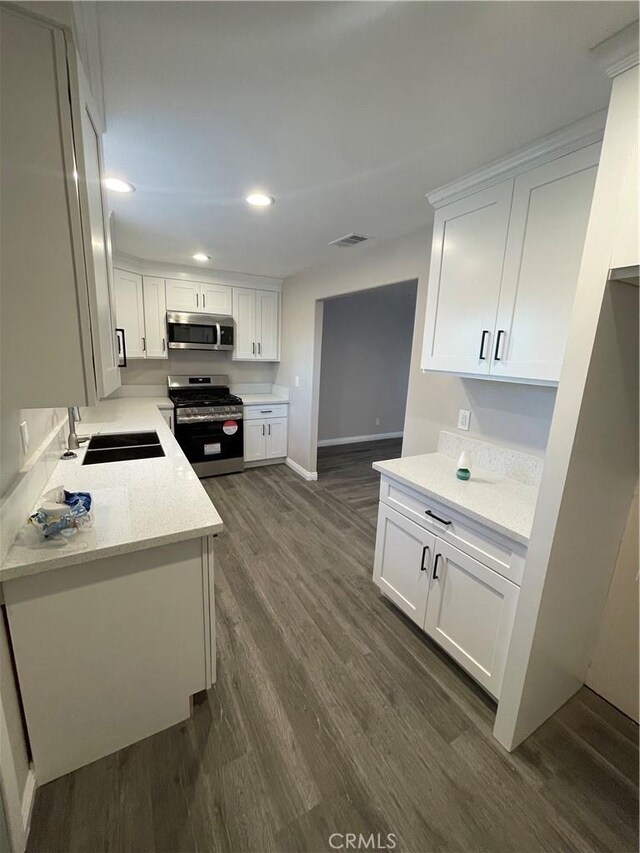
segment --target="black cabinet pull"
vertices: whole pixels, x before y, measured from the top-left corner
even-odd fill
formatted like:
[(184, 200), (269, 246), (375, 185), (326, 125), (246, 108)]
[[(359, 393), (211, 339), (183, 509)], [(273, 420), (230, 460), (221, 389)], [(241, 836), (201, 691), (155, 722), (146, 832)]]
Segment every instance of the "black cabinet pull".
[(503, 330), (499, 330), (497, 334), (496, 341), (496, 345), (494, 355), (494, 361), (500, 361), (501, 359), (498, 354), (500, 350), (500, 345), (502, 337), (506, 332)]
[(429, 550), (429, 546), (425, 545), (423, 549), (422, 555), (421, 566), (421, 571), (427, 571), (427, 569), (425, 565), (425, 559), (426, 555)]
[(426, 510), (425, 514), (442, 524), (448, 526), (452, 523), (450, 520), (445, 520), (441, 518), (434, 513), (430, 510)]
[(485, 360), (486, 358), (485, 354), (484, 354), (486, 338), (489, 334), (489, 330), (483, 330), (481, 337), (481, 343), (479, 355), (479, 360)]
[(437, 570), (438, 562), (440, 558), (442, 555), (438, 552), (435, 557), (433, 569), (433, 577), (434, 581), (439, 579), (439, 575), (437, 574)]

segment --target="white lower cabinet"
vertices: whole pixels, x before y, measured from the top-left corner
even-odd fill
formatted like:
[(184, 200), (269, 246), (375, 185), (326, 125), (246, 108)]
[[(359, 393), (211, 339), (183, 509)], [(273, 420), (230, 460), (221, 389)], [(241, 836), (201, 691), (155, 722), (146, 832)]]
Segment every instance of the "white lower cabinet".
[(173, 433), (174, 431), (174, 412), (173, 408), (168, 408), (166, 409), (160, 409), (160, 413)]
[(374, 580), (389, 599), (422, 628), (425, 620), (432, 564), (436, 537), (415, 523), (381, 502), (379, 506), (378, 525), (374, 563)]
[[(479, 683), (492, 697), (499, 698), (520, 587), (498, 572), (446, 541), (451, 534), (448, 528), (443, 529), (442, 537), (430, 531), (430, 520), (413, 520), (386, 503), (394, 497), (388, 482), (383, 480), (379, 508), (373, 579), (383, 594), (418, 625)], [(487, 554), (494, 548), (493, 537), (487, 533)], [(471, 546), (477, 553), (482, 547), (477, 534)], [(416, 493), (416, 499), (425, 499)]]
[(281, 459), (287, 456), (288, 422), (288, 406), (281, 404), (269, 406), (261, 406), (257, 405), (244, 407), (244, 462), (256, 462), (274, 459)]
[(425, 631), (440, 645), (493, 696), (499, 696), (519, 591), (518, 587), (478, 561), (437, 538), (424, 626)]

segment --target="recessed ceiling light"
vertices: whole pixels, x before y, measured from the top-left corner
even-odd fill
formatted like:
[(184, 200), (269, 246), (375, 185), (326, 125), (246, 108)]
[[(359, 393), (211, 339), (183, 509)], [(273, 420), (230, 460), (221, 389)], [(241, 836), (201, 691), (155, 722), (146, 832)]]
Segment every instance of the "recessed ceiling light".
[(201, 262), (205, 262), (211, 259), (211, 256), (208, 255), (203, 253), (195, 253), (192, 257), (193, 257), (193, 259)]
[(273, 205), (276, 200), (271, 196), (261, 192), (255, 192), (246, 196), (245, 200), (250, 205), (258, 207), (267, 207)]
[(121, 179), (111, 177), (113, 178), (106, 178), (104, 182), (107, 189), (121, 193), (131, 193), (135, 191), (135, 187), (130, 183)]

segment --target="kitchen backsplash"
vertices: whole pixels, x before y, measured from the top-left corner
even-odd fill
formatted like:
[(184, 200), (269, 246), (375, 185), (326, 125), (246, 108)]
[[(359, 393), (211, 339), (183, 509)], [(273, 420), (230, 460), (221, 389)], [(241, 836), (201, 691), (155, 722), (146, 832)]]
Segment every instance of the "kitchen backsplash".
[(121, 370), (122, 385), (166, 385), (167, 374), (225, 374), (229, 376), (232, 383), (252, 383), (257, 382), (273, 384), (279, 364), (270, 362), (243, 362), (233, 361), (229, 352), (209, 353), (199, 356), (197, 351), (173, 352), (168, 359), (148, 360), (132, 360), (127, 367)]

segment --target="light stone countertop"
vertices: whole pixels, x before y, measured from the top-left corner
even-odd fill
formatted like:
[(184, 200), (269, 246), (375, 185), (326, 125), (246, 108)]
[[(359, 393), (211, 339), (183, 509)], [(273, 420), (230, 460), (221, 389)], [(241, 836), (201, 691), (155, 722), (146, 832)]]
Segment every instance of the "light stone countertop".
[(243, 405), (250, 405), (289, 404), (289, 400), (277, 395), (270, 393), (257, 393), (253, 394), (239, 394), (243, 401)]
[(538, 493), (537, 487), (508, 478), (501, 474), (473, 467), (471, 471), (471, 479), (467, 481), (458, 480), (456, 476), (457, 461), (439, 452), (373, 463), (373, 468), (385, 475), (472, 518), (499, 533), (521, 544), (528, 545)]
[(121, 398), (102, 401), (95, 407), (81, 410), (83, 419), (77, 426), (78, 435), (149, 430), (157, 430), (165, 457), (81, 466), (87, 444), (79, 450), (77, 459), (59, 462), (43, 491), (60, 485), (71, 491), (89, 491), (93, 498), (93, 526), (80, 531), (72, 538), (61, 543), (42, 543), (32, 526), (24, 526), (0, 567), (0, 582), (61, 567), (217, 533), (223, 529), (223, 522), (157, 407), (167, 407), (168, 398)]

